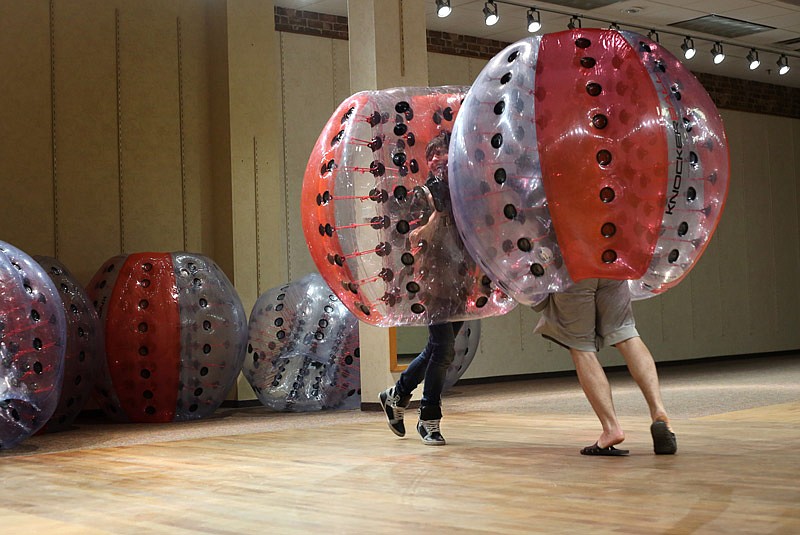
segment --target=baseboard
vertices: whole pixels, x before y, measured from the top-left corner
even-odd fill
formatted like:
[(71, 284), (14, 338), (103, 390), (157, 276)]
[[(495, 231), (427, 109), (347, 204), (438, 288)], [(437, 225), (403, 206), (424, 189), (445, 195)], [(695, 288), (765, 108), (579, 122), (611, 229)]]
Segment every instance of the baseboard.
[[(751, 359), (796, 355), (800, 352), (800, 348), (793, 350), (787, 350), (764, 353), (718, 356), (668, 361), (657, 361), (655, 365), (659, 368), (705, 364), (713, 362), (719, 362), (741, 360), (753, 360)], [(524, 381), (574, 376), (577, 374), (574, 370), (562, 370), (564, 371), (541, 372), (526, 374), (460, 379), (455, 385), (486, 384), (516, 381)], [(604, 366), (605, 372), (618, 372), (628, 370), (624, 365)]]
[(263, 406), (263, 404), (257, 399), (245, 400), (226, 400), (221, 404), (221, 408), (250, 408)]
[[(800, 352), (800, 348), (793, 350), (788, 350), (764, 353), (705, 357), (691, 359), (657, 362), (656, 364), (659, 369), (671, 367), (708, 364), (714, 362), (721, 362), (741, 360), (750, 360), (758, 358), (765, 358), (796, 355)], [(563, 377), (575, 377), (577, 373), (573, 370), (558, 371), (511, 375), (461, 379), (453, 386), (477, 385), (522, 381), (540, 380)], [(361, 411), (382, 411), (381, 406), (379, 402), (361, 402)], [(606, 373), (627, 372), (626, 365), (605, 366)], [(419, 402), (415, 400), (409, 408), (413, 408), (414, 403), (418, 408)]]
[[(739, 360), (751, 360), (759, 358), (765, 358), (798, 355), (800, 348), (792, 350), (787, 350), (763, 353), (705, 357), (692, 359), (656, 362), (658, 369), (670, 367), (700, 365), (715, 362), (727, 362)], [(563, 370), (565, 371), (542, 372), (513, 375), (461, 379), (453, 386), (459, 386), (538, 380), (562, 377), (575, 377), (575, 370)], [(221, 404), (221, 408), (251, 408), (263, 406), (257, 398), (250, 400), (226, 400)], [(79, 416), (82, 422), (95, 420), (102, 421), (109, 421), (100, 408), (82, 410)], [(363, 402), (359, 405), (361, 411), (373, 412), (382, 410), (380, 403), (376, 402)], [(625, 365), (604, 367), (607, 372), (621, 372), (627, 370)], [(409, 409), (418, 409), (419, 401), (412, 401)]]

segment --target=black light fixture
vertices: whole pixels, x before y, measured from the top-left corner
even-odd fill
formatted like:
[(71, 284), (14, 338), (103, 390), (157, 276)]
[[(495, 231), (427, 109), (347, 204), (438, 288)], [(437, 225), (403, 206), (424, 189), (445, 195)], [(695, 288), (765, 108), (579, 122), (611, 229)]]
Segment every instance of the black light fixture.
[(686, 36), (682, 45), (681, 46), (682, 51), (683, 49), (685, 59), (690, 60), (694, 57), (696, 53), (696, 49), (694, 45), (693, 39), (688, 36)]
[(581, 28), (581, 22), (580, 18), (576, 15), (572, 15), (569, 22), (567, 26), (569, 30), (573, 30), (577, 28)]
[(759, 67), (760, 63), (758, 52), (755, 48), (752, 48), (747, 55), (746, 58), (748, 62), (750, 70), (754, 70)]
[(488, 26), (492, 26), (498, 22), (499, 18), (497, 5), (495, 4), (494, 0), (488, 0), (485, 4), (483, 11), (485, 18), (485, 24)]
[(451, 13), (452, 9), (451, 10), (450, 0), (436, 0), (436, 13), (438, 17), (442, 18), (447, 17)]
[(721, 42), (716, 41), (712, 47), (711, 52), (713, 59), (714, 64), (720, 64), (725, 58), (725, 56)]
[(540, 13), (537, 9), (533, 8), (529, 8), (527, 12), (527, 32), (534, 33), (540, 30), (542, 26), (541, 24)]
[(657, 43), (659, 43), (659, 37), (658, 33), (655, 29), (651, 29), (648, 34), (648, 38), (653, 41)]
[(779, 75), (784, 75), (788, 73), (790, 69), (787, 56), (783, 53), (779, 58), (777, 62), (779, 69), (778, 71)]
[(618, 26), (617, 22), (612, 22), (609, 27), (608, 29), (610, 30), (614, 30), (619, 31), (620, 29), (619, 24)]

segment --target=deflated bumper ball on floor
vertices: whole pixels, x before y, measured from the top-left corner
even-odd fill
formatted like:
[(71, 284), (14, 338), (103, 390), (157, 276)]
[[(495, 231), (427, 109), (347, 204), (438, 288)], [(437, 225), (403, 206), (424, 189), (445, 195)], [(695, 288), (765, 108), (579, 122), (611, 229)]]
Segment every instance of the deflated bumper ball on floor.
[(56, 287), (40, 266), (30, 256), (7, 243), (0, 241), (0, 449), (10, 448), (32, 435), (45, 425), (56, 409), (61, 389), (66, 341), (66, 329), (63, 306)]
[(243, 372), (262, 404), (276, 411), (309, 411), (325, 409), (352, 409), (360, 407), (360, 373), (358, 321), (334, 294), (319, 274), (313, 273), (295, 282), (268, 291), (259, 298), (253, 309), (249, 324), (249, 344)]
[(111, 258), (100, 269), (89, 284), (88, 292), (97, 310), (104, 330), (106, 358), (102, 365), (96, 388), (99, 404), (108, 415), (119, 421), (146, 422), (167, 422), (199, 419), (209, 416), (221, 405), (241, 370), (247, 339), (246, 316), (238, 294), (226, 276), (212, 260), (199, 254), (177, 253), (141, 253)]

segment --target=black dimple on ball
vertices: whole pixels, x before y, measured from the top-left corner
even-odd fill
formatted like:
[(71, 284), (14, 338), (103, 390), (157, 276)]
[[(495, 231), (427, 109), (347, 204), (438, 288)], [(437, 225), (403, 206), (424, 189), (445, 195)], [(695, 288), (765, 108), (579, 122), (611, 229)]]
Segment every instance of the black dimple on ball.
[(498, 133), (493, 136), (491, 140), (491, 144), (493, 148), (497, 149), (501, 147), (503, 143), (503, 138), (502, 134)]
[(516, 217), (518, 212), (517, 211), (516, 207), (512, 204), (508, 204), (504, 206), (503, 212), (506, 218), (512, 220)]

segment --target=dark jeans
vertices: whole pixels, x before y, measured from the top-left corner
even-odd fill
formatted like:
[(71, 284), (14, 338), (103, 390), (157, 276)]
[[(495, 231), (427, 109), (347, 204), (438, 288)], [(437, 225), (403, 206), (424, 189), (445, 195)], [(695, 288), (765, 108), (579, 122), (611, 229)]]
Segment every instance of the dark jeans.
[(428, 343), (421, 353), (415, 358), (401, 375), (396, 385), (396, 392), (403, 398), (410, 398), (412, 391), (424, 380), (423, 396), (421, 402), (421, 420), (441, 419), (441, 395), (444, 385), (448, 368), (453, 361), (455, 356), (454, 345), (455, 339), (463, 325), (463, 321), (454, 322), (428, 326), (429, 334)]

